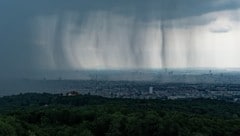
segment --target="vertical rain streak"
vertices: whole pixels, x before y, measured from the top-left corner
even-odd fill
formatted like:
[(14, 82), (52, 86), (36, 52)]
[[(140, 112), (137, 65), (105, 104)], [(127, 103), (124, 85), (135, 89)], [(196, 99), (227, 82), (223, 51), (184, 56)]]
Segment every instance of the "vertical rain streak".
[[(59, 68), (64, 67), (64, 65), (68, 65), (74, 69), (93, 69), (97, 68), (104, 69), (136, 69), (162, 68), (171, 67), (176, 59), (176, 56), (170, 54), (169, 46), (167, 41), (171, 38), (168, 33), (171, 28), (164, 19), (157, 19), (145, 22), (140, 20), (134, 16), (130, 17), (103, 11), (89, 13), (87, 17), (81, 19), (81, 23), (78, 22), (79, 15), (75, 14), (65, 15), (71, 17), (63, 17), (65, 18), (58, 17), (58, 22), (56, 25), (57, 30), (47, 34), (41, 33), (40, 37), (44, 37), (44, 35), (53, 35), (54, 39), (51, 45), (52, 53), (54, 57), (54, 62)], [(186, 55), (181, 53), (181, 49), (176, 52), (184, 56)], [(44, 22), (45, 18), (39, 22)], [(42, 23), (46, 25), (47, 23)], [(46, 22), (50, 21), (46, 20)]]
[(162, 48), (161, 52), (161, 56), (162, 68), (163, 68), (167, 67), (167, 63), (166, 56), (167, 55), (166, 52), (167, 52), (166, 49), (166, 30), (164, 21), (162, 21), (160, 26), (161, 34), (161, 42), (162, 40), (161, 44), (161, 48)]
[[(49, 58), (44, 66), (46, 69), (53, 67), (56, 69), (68, 69), (72, 70), (87, 69), (145, 69), (168, 68), (204, 67), (220, 67), (222, 61), (231, 58), (231, 63), (226, 62), (223, 66), (235, 66), (239, 64), (233, 62), (238, 60), (233, 59), (234, 55), (230, 54), (220, 57), (227, 48), (228, 43), (224, 42), (224, 35), (229, 36), (228, 39), (232, 45), (230, 51), (237, 49), (234, 40), (237, 41), (236, 37), (226, 28), (233, 28), (232, 23), (239, 24), (231, 20), (231, 16), (235, 11), (224, 13), (225, 17), (221, 16), (220, 12), (207, 13), (202, 15), (190, 16), (182, 18), (168, 18), (178, 15), (181, 9), (176, 3), (171, 5), (166, 1), (162, 1), (160, 7), (162, 11), (151, 11), (151, 7), (148, 12), (144, 13), (146, 18), (134, 12), (127, 14), (110, 10), (96, 10), (81, 14), (77, 12), (67, 12), (62, 18), (62, 14), (53, 15), (48, 17), (44, 17), (38, 18), (38, 22), (39, 26), (36, 26), (38, 35), (35, 37), (37, 41), (41, 40), (48, 48), (42, 48)], [(219, 26), (211, 28), (215, 21), (222, 18), (228, 20), (225, 24), (218, 24)], [(172, 11), (167, 11), (168, 6), (177, 9)], [(48, 27), (54, 25), (55, 30)], [(218, 46), (213, 44), (215, 43), (222, 44)], [(47, 56), (42, 56), (42, 60), (46, 57)], [(224, 31), (220, 29), (224, 27)]]

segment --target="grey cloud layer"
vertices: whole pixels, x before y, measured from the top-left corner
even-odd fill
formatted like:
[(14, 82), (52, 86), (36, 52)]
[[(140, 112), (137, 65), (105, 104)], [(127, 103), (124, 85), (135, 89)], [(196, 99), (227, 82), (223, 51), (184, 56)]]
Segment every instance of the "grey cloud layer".
[[(94, 58), (88, 61), (78, 58), (75, 53), (71, 55), (72, 51), (69, 51), (70, 46), (76, 46), (76, 39), (82, 38), (81, 42), (89, 38), (97, 43), (87, 43), (94, 46), (94, 53), (103, 52), (99, 54), (107, 54), (104, 50), (98, 49), (105, 45), (105, 48), (114, 48), (115, 52), (109, 54), (122, 57), (122, 60), (114, 60), (114, 57), (103, 55), (98, 61), (105, 63), (104, 66), (107, 67), (111, 64), (116, 66), (123, 65), (139, 67), (151, 63), (151, 57), (148, 57), (144, 51), (147, 43), (153, 39), (145, 39), (141, 41), (142, 37), (147, 37), (143, 31), (147, 30), (151, 33), (158, 33), (151, 35), (159, 36), (164, 40), (155, 39), (155, 41), (163, 45), (159, 51), (159, 57), (165, 58), (160, 60), (164, 61), (169, 60), (168, 55), (164, 55), (164, 48), (168, 48), (164, 42), (165, 37), (162, 34), (169, 23), (164, 24), (163, 21), (201, 15), (211, 12), (229, 9), (235, 9), (240, 7), (238, 0), (131, 0), (133, 1), (125, 0), (73, 0), (69, 1), (61, 0), (44, 0), (40, 1), (34, 0), (2, 0), (0, 3), (0, 15), (1, 19), (0, 24), (0, 62), (1, 60), (0, 74), (7, 73), (11, 74), (14, 71), (32, 71), (36, 70), (40, 67), (50, 68), (71, 69), (72, 65), (76, 63), (70, 61), (77, 61), (79, 65), (73, 67), (78, 67), (95, 60)], [(142, 27), (144, 23), (154, 25), (153, 20), (161, 20), (160, 24), (156, 25), (162, 32), (151, 31), (151, 27)], [(127, 27), (117, 28), (114, 21), (120, 19), (124, 17), (121, 21), (126, 21)], [(99, 12), (105, 12), (104, 16), (102, 20), (100, 15), (96, 15), (101, 19), (91, 19), (91, 15)], [(107, 22), (93, 23), (91, 21), (103, 21), (110, 18), (106, 16), (112, 17), (112, 15), (120, 15), (114, 19)], [(108, 46), (104, 43), (111, 44), (117, 41), (125, 42), (118, 45), (116, 42), (115, 46)], [(107, 35), (111, 37), (110, 39), (115, 41), (102, 41), (97, 38), (109, 39)], [(36, 43), (36, 39), (42, 44), (46, 47), (39, 47)], [(121, 50), (126, 53), (123, 57), (116, 50)], [(114, 37), (110, 35), (125, 35), (125, 38)], [(69, 27), (76, 28), (73, 32), (69, 32)], [(83, 33), (84, 29), (78, 29), (85, 26), (87, 27)], [(135, 57), (130, 57), (131, 54), (135, 54)], [(124, 48), (119, 48), (122, 46), (127, 46)], [(172, 27), (179, 24), (173, 24)], [(168, 65), (166, 64), (158, 64), (161, 65)], [(183, 26), (187, 24), (184, 22)], [(35, 29), (42, 29), (37, 31)], [(81, 50), (77, 47), (82, 54)], [(198, 23), (198, 21), (193, 23)], [(74, 27), (70, 25), (75, 25)], [(65, 44), (70, 44), (69, 46)], [(114, 62), (119, 64), (114, 64)]]

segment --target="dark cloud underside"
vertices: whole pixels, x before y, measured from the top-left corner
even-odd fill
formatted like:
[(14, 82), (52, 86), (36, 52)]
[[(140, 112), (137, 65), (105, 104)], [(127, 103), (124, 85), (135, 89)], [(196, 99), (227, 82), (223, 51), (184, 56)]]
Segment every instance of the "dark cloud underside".
[[(67, 0), (69, 1), (63, 0), (1, 0), (0, 5), (0, 75), (8, 76), (9, 75), (15, 75), (19, 71), (23, 71), (23, 73), (27, 73), (27, 71), (34, 71), (36, 68), (35, 56), (38, 52), (38, 48), (33, 45), (33, 33), (31, 20), (38, 16), (45, 16), (55, 14), (64, 14), (67, 12), (76, 12), (83, 18), (93, 11), (105, 11), (115, 13), (126, 16), (134, 16), (136, 20), (143, 21), (148, 21), (154, 19), (166, 20), (199, 15), (214, 11), (219, 11), (229, 9), (235, 9), (240, 7), (238, 0), (200, 0)], [(58, 54), (62, 54), (62, 50), (56, 46), (55, 48), (56, 52), (55, 58), (59, 58)], [(56, 59), (58, 64), (64, 65), (60, 60), (64, 60), (64, 56), (60, 59)]]

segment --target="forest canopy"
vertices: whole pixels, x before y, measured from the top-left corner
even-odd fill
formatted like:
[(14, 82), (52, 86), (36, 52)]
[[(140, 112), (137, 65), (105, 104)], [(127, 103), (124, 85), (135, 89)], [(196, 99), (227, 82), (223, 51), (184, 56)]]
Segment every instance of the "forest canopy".
[(161, 135), (166, 136), (215, 136), (240, 135), (240, 105), (236, 103), (232, 103), (223, 101), (204, 99), (167, 100), (145, 100), (123, 99), (111, 99), (95, 96), (86, 95), (72, 96), (71, 97), (59, 95), (47, 94), (46, 93), (40, 94), (29, 93), (12, 96), (8, 96), (0, 98), (0, 135), (11, 136), (54, 136), (52, 135), (61, 136), (157, 136)]

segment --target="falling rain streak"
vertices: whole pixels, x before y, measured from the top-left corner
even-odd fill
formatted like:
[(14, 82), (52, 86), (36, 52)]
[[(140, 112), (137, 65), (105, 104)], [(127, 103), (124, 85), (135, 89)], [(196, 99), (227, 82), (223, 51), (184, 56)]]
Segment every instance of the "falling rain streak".
[[(51, 68), (68, 67), (76, 69), (119, 69), (152, 68), (161, 68), (174, 66), (175, 62), (175, 59), (181, 59), (182, 62), (187, 62), (187, 57), (185, 54), (185, 49), (181, 49), (175, 53), (182, 58), (175, 58), (174, 54), (170, 54), (167, 43), (168, 37), (173, 37), (167, 32), (170, 27), (165, 26), (165, 22), (160, 20), (155, 20), (146, 22), (142, 22), (133, 17), (122, 16), (104, 12), (90, 13), (86, 18), (82, 19), (77, 15), (73, 14), (62, 17), (57, 16), (39, 17), (36, 19), (37, 23), (37, 38), (36, 42), (43, 50), (43, 56), (48, 58), (47, 66)], [(186, 67), (188, 63), (182, 63), (179, 67)], [(68, 65), (65, 65), (67, 61)], [(63, 64), (67, 67), (61, 65)]]
[[(39, 16), (35, 20), (36, 43), (42, 52), (38, 59), (46, 58), (40, 66), (50, 69), (95, 69), (136, 69), (141, 68), (145, 69), (160, 68), (165, 68), (170, 67), (175, 68), (198, 67), (231, 67), (238, 66), (240, 63), (237, 61), (235, 49), (239, 49), (236, 43), (238, 31), (230, 33), (230, 27), (235, 27), (239, 30), (238, 22), (231, 21), (228, 17), (232, 14), (240, 11), (234, 11), (216, 12), (194, 17), (179, 19), (171, 19), (167, 20), (161, 19), (151, 19), (147, 21), (143, 21), (136, 16), (129, 16), (103, 11), (91, 12), (84, 16), (74, 13), (70, 13), (63, 15)], [(232, 61), (226, 61), (231, 59), (236, 59)], [(218, 22), (222, 19), (226, 19), (223, 21)]]

